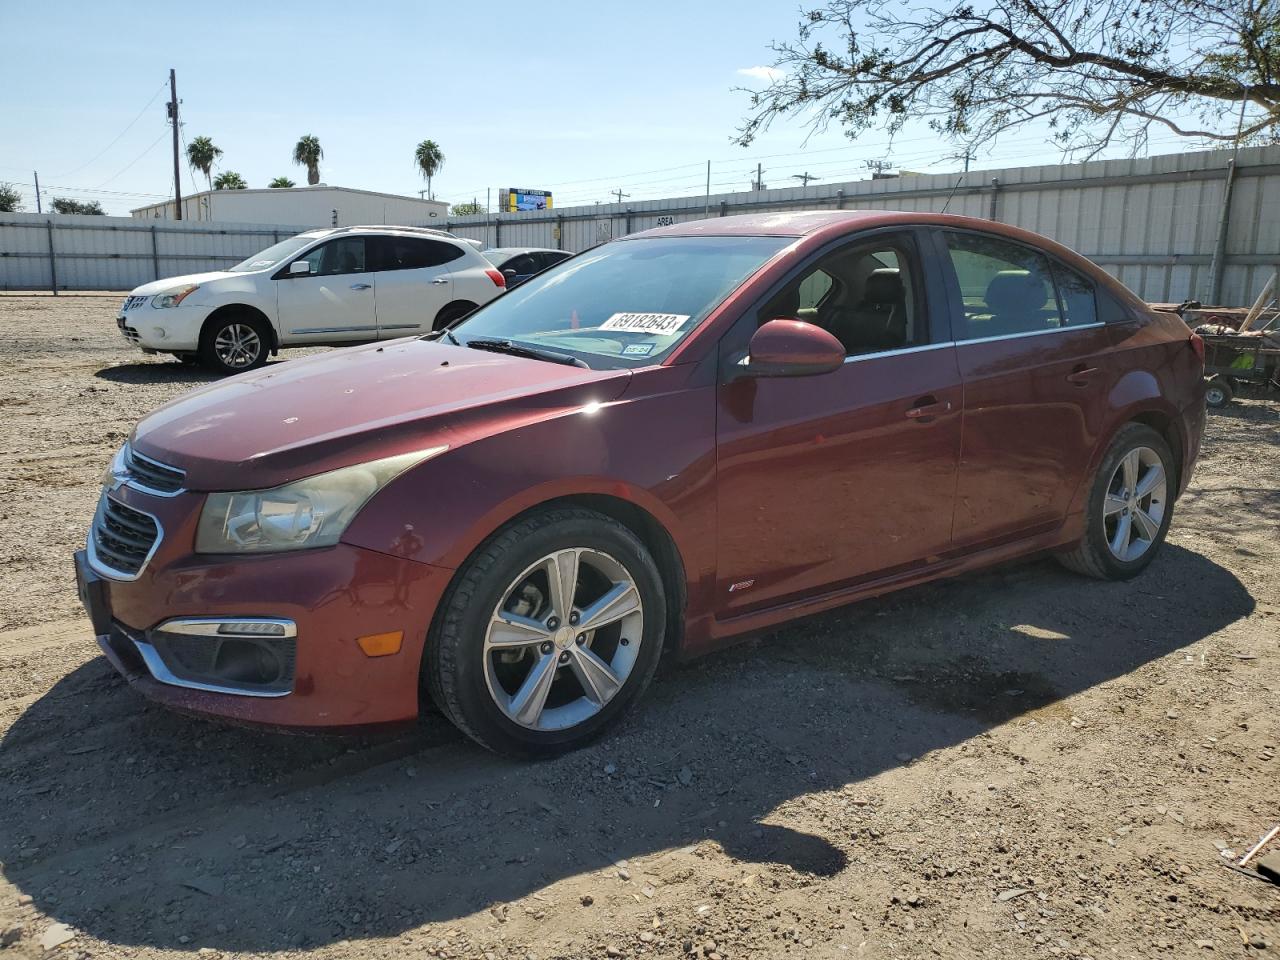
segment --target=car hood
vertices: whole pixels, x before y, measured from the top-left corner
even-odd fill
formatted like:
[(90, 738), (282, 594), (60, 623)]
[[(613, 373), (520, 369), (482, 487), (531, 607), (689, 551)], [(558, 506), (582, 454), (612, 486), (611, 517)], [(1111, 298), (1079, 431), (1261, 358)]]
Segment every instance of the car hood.
[(631, 377), (628, 371), (598, 371), (414, 339), (344, 349), (272, 365), (193, 391), (146, 416), (136, 427), (131, 443), (144, 455), (187, 471), (187, 488), (204, 491), (266, 488), (352, 464), (443, 444), (456, 447), (478, 436), (619, 397)]
[(200, 285), (223, 279), (244, 277), (246, 274), (227, 271), (212, 271), (203, 273), (166, 278), (141, 285), (131, 291), (131, 296), (152, 296), (174, 288), (194, 284)]

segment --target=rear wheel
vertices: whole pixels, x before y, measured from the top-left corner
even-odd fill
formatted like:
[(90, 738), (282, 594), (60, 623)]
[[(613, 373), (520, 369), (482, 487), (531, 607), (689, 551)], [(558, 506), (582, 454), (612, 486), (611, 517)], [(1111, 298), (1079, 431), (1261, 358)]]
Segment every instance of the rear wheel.
[(1137, 574), (1151, 562), (1165, 538), (1172, 516), (1175, 487), (1174, 461), (1168, 445), (1158, 432), (1145, 424), (1131, 423), (1124, 426), (1115, 437), (1094, 478), (1087, 507), (1085, 536), (1075, 549), (1059, 557), (1070, 570), (1101, 579), (1127, 579)]
[(1231, 402), (1234, 396), (1234, 391), (1230, 382), (1227, 378), (1220, 375), (1212, 376), (1206, 385), (1205, 398), (1207, 406), (1211, 408), (1222, 408)]
[(226, 374), (233, 374), (261, 367), (266, 361), (270, 347), (270, 335), (265, 323), (259, 318), (245, 313), (235, 313), (216, 318), (207, 323), (202, 333), (199, 352), (200, 362), (211, 370)]
[(638, 699), (654, 673), (661, 652), (666, 612), (661, 579), (653, 559), (634, 533), (609, 517), (585, 509), (569, 508), (538, 512), (497, 533), (464, 565), (445, 599), (423, 663), (433, 700), (459, 728), (483, 745), (503, 754), (524, 757), (550, 756), (584, 745), (614, 722)]
[(464, 301), (455, 301), (442, 308), (434, 320), (432, 329), (436, 331), (444, 329), (477, 309), (477, 304)]

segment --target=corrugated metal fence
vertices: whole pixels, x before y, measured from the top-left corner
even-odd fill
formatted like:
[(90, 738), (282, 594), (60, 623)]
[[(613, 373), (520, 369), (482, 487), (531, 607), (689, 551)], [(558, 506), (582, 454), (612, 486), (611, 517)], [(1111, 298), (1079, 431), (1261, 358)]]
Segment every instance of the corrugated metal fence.
[[(917, 175), (755, 192), (567, 208), (553, 211), (453, 218), (442, 226), (494, 246), (558, 247), (576, 252), (622, 235), (668, 223), (739, 213), (809, 209), (891, 209), (950, 212), (1008, 222), (1047, 235), (1100, 263), (1146, 300), (1175, 301), (1192, 298), (1234, 305), (1250, 304), (1280, 261), (1280, 146), (1242, 149), (1233, 162), (1232, 151), (1197, 152), (1147, 158), (969, 172), (964, 175)], [(124, 218), (0, 213), (0, 289), (126, 289), (159, 277), (223, 268), (302, 228), (285, 225), (150, 223)]]
[(292, 225), (142, 221), (131, 218), (74, 215), (0, 214), (0, 290), (128, 290), (143, 283), (170, 276), (222, 269), (244, 260), (269, 245), (308, 228)]
[(447, 220), (445, 226), (457, 234), (484, 240), (488, 245), (556, 247), (578, 252), (610, 238), (672, 222), (739, 213), (804, 209), (889, 209), (954, 213), (1003, 221), (1049, 236), (1096, 261), (1146, 300), (1175, 302), (1192, 298), (1237, 305), (1251, 303), (1280, 261), (1280, 146), (1242, 149), (1233, 165), (1231, 151), (1197, 152), (1147, 158), (968, 172), (964, 175), (918, 175), (754, 192), (507, 214), (491, 218), (481, 215)]

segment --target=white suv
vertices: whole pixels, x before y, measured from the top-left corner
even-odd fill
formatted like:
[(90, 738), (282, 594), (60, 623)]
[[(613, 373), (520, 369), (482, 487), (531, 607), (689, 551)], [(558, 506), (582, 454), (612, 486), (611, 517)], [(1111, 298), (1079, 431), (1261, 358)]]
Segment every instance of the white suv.
[(350, 344), (430, 332), (454, 321), (504, 292), (505, 278), (479, 252), (475, 242), (425, 228), (370, 226), (308, 231), (272, 246), (228, 270), (166, 279), (139, 286), (125, 299), (116, 323), (126, 339), (147, 353), (171, 353), (186, 362), (199, 362), (219, 372), (234, 373), (258, 367), (282, 347)]

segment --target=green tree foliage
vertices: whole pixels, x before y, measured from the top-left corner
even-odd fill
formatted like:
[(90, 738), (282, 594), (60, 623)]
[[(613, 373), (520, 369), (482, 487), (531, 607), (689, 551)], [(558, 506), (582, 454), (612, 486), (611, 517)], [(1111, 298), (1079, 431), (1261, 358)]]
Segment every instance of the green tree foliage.
[(187, 145), (187, 158), (189, 166), (194, 170), (200, 171), (205, 176), (211, 190), (212, 188), (212, 176), (211, 172), (214, 164), (223, 154), (222, 150), (216, 146), (208, 136), (198, 136)]
[(22, 195), (12, 183), (0, 183), (0, 212), (7, 213), (19, 212), (23, 209)]
[(247, 188), (247, 183), (239, 173), (232, 171), (225, 171), (212, 181), (214, 190), (238, 190)]
[(427, 190), (428, 198), (432, 197), (431, 186), (432, 179), (444, 165), (445, 158), (439, 146), (433, 141), (428, 139), (419, 143), (415, 149), (414, 157), (415, 165), (427, 182)]
[(319, 164), (324, 156), (323, 150), (317, 137), (310, 135), (303, 135), (295, 146), (293, 154), (293, 163), (306, 167), (309, 185), (317, 185), (320, 181)]
[(467, 203), (453, 204), (451, 207), (451, 214), (455, 216), (462, 216), (479, 214), (484, 212), (483, 206), (476, 202), (465, 202)]
[(296, 186), (295, 182), (285, 176), (279, 176), (271, 180), (267, 187), (271, 188), (291, 188)]
[(53, 198), (51, 205), (53, 212), (61, 214), (106, 215), (98, 201), (81, 201), (69, 198)]

